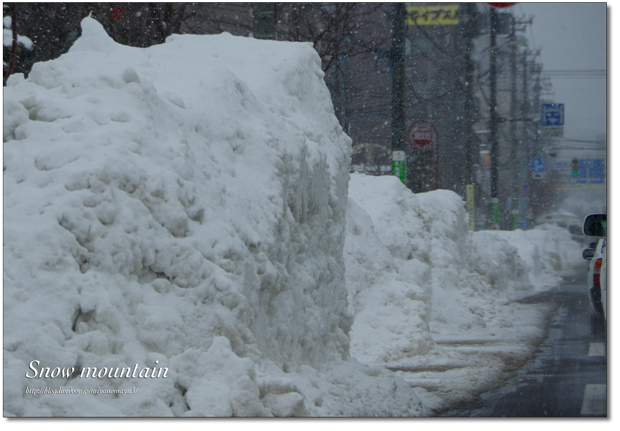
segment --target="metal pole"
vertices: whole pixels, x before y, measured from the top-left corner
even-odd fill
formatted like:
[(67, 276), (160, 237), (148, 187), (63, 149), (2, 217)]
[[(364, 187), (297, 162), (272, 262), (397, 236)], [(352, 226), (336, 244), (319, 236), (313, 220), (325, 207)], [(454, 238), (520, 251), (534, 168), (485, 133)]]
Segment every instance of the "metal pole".
[(463, 24), (464, 52), (465, 52), (463, 94), (464, 98), (463, 105), (463, 129), (465, 136), (465, 164), (464, 173), (465, 195), (468, 209), (470, 230), (475, 230), (475, 194), (473, 170), (474, 161), (475, 137), (473, 130), (473, 113), (475, 108), (474, 97), (474, 79), (475, 65), (472, 56), (474, 47), (473, 42), (475, 30), (474, 15), (476, 9), (476, 5), (472, 3), (467, 3), (463, 5), (465, 19)]
[[(521, 187), (524, 187), (528, 177), (527, 163), (530, 157), (528, 133), (529, 122), (523, 122), (522, 129), (522, 133), (520, 157), (520, 177)], [(521, 112), (521, 117), (526, 118), (528, 114), (529, 110), (528, 79), (527, 66), (527, 49), (523, 53), (523, 96)], [(529, 207), (529, 196), (525, 196), (525, 190), (520, 190), (520, 208), (521, 223), (529, 227), (528, 219)]]
[(404, 47), (405, 29), (406, 9), (404, 3), (394, 3), (392, 7), (393, 17), (392, 60), (392, 137), (391, 142), (393, 159), (392, 166), (392, 171), (393, 175), (398, 176), (405, 185), (406, 183), (406, 164), (405, 151), (406, 147), (405, 130), (405, 64)]
[(490, 15), (491, 26), (490, 49), (490, 121), (491, 161), (491, 222), (493, 230), (499, 230), (499, 208), (498, 185), (499, 180), (498, 133), (497, 94), (497, 74), (496, 57), (497, 53), (496, 46), (496, 37), (498, 25), (498, 15), (494, 8), (491, 8)]
[(439, 190), (439, 134), (437, 129), (433, 124), (432, 126), (435, 132), (436, 138), (436, 145), (435, 149), (436, 154), (435, 175), (435, 182), (434, 186), (435, 190)]
[[(516, 24), (514, 18), (512, 20), (512, 31), (510, 36), (511, 44), (510, 58), (511, 84), (510, 115), (511, 119), (509, 128), (510, 132), (510, 137), (512, 141), (511, 150), (511, 169), (510, 200), (516, 194), (519, 200), (520, 188), (520, 183), (519, 179), (520, 173), (520, 165), (518, 161), (518, 147), (517, 124), (516, 120), (518, 107), (517, 92), (517, 56), (516, 33)], [(513, 230), (518, 229), (520, 219), (519, 212), (520, 208), (517, 205), (517, 209), (513, 209)]]
[(439, 186), (438, 187), (439, 181), (439, 138), (437, 134), (436, 149), (436, 156), (435, 177), (435, 182), (434, 186), (435, 190), (438, 190)]
[(342, 100), (343, 122), (342, 127), (349, 136), (351, 132), (350, 127), (350, 73), (348, 49), (349, 37), (346, 35), (344, 42), (341, 65), (341, 72), (342, 76), (341, 80), (342, 86)]
[[(535, 218), (539, 216), (544, 207), (545, 202), (542, 202), (542, 191), (540, 182), (537, 182), (536, 186), (533, 185), (532, 190), (532, 201), (533, 217)], [(540, 134), (541, 136), (541, 122), (537, 120), (534, 125), (533, 157), (537, 157), (542, 156), (541, 149)], [(540, 75), (539, 70), (536, 66), (535, 60), (532, 62), (533, 66), (533, 73), (536, 74), (533, 96), (533, 105), (539, 109), (540, 105)]]

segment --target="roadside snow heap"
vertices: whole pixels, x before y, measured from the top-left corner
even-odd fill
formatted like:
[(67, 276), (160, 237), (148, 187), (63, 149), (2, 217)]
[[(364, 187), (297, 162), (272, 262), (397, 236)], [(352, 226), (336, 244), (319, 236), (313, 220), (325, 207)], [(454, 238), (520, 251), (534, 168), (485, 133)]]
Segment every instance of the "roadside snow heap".
[(518, 299), (561, 283), (561, 275), (569, 275), (576, 266), (583, 263), (578, 245), (567, 230), (551, 226), (528, 231), (494, 231), (470, 233), (463, 199), (454, 192), (443, 190), (413, 195), (395, 176), (376, 177), (353, 174), (351, 178), (345, 256), (349, 299), (355, 319), (352, 336), (352, 351), (354, 356), (366, 363), (386, 363), (429, 353), (436, 338), (467, 333), (469, 338), (479, 330), (496, 325), (500, 327), (511, 326), (513, 311), (504, 307), (508, 301)]
[(365, 415), (402, 416), (423, 414), (421, 403), (407, 383), (382, 368), (363, 365), (349, 357), (349, 331), (353, 321), (347, 305), (343, 257), (350, 143), (335, 118), (318, 57), (310, 44), (283, 43), (230, 36), (172, 36), (163, 44), (143, 49), (117, 45), (96, 21), (87, 17), (82, 23), (82, 35), (68, 53), (55, 60), (36, 64), (26, 81), (22, 75), (12, 75), (4, 93), (4, 416), (348, 416)]

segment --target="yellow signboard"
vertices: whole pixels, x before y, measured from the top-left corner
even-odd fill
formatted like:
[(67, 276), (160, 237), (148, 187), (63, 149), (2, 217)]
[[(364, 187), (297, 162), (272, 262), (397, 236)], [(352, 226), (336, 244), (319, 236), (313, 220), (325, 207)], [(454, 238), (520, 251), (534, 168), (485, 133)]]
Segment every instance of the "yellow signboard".
[(458, 4), (441, 4), (443, 5), (423, 6), (407, 6), (407, 16), (406, 25), (455, 25), (459, 24), (459, 20), (457, 13), (459, 6)]

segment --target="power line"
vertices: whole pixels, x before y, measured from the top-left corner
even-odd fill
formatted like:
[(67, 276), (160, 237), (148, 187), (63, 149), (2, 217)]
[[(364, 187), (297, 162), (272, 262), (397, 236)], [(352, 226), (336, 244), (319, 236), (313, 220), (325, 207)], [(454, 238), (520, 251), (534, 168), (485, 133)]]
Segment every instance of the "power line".
[(605, 74), (607, 70), (603, 69), (599, 69), (585, 70), (578, 69), (576, 70), (548, 70), (545, 72), (549, 73), (601, 73)]
[(574, 142), (582, 143), (586, 143), (596, 145), (605, 145), (606, 147), (607, 142), (605, 141), (598, 141), (586, 140), (582, 140), (566, 138), (562, 138), (563, 141)]
[(607, 78), (607, 70), (543, 70), (541, 73), (546, 76), (556, 79), (588, 79)]

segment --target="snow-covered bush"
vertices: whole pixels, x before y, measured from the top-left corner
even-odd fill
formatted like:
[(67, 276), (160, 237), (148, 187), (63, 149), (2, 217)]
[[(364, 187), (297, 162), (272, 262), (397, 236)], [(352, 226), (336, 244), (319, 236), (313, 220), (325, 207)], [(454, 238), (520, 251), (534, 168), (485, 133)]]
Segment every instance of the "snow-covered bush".
[[(13, 49), (13, 42), (12, 19), (10, 16), (3, 16), (3, 66), (5, 79), (8, 73), (12, 59)], [(17, 34), (16, 39), (17, 45), (15, 53), (15, 59), (26, 59), (32, 55), (33, 43), (31, 39), (25, 36)]]

